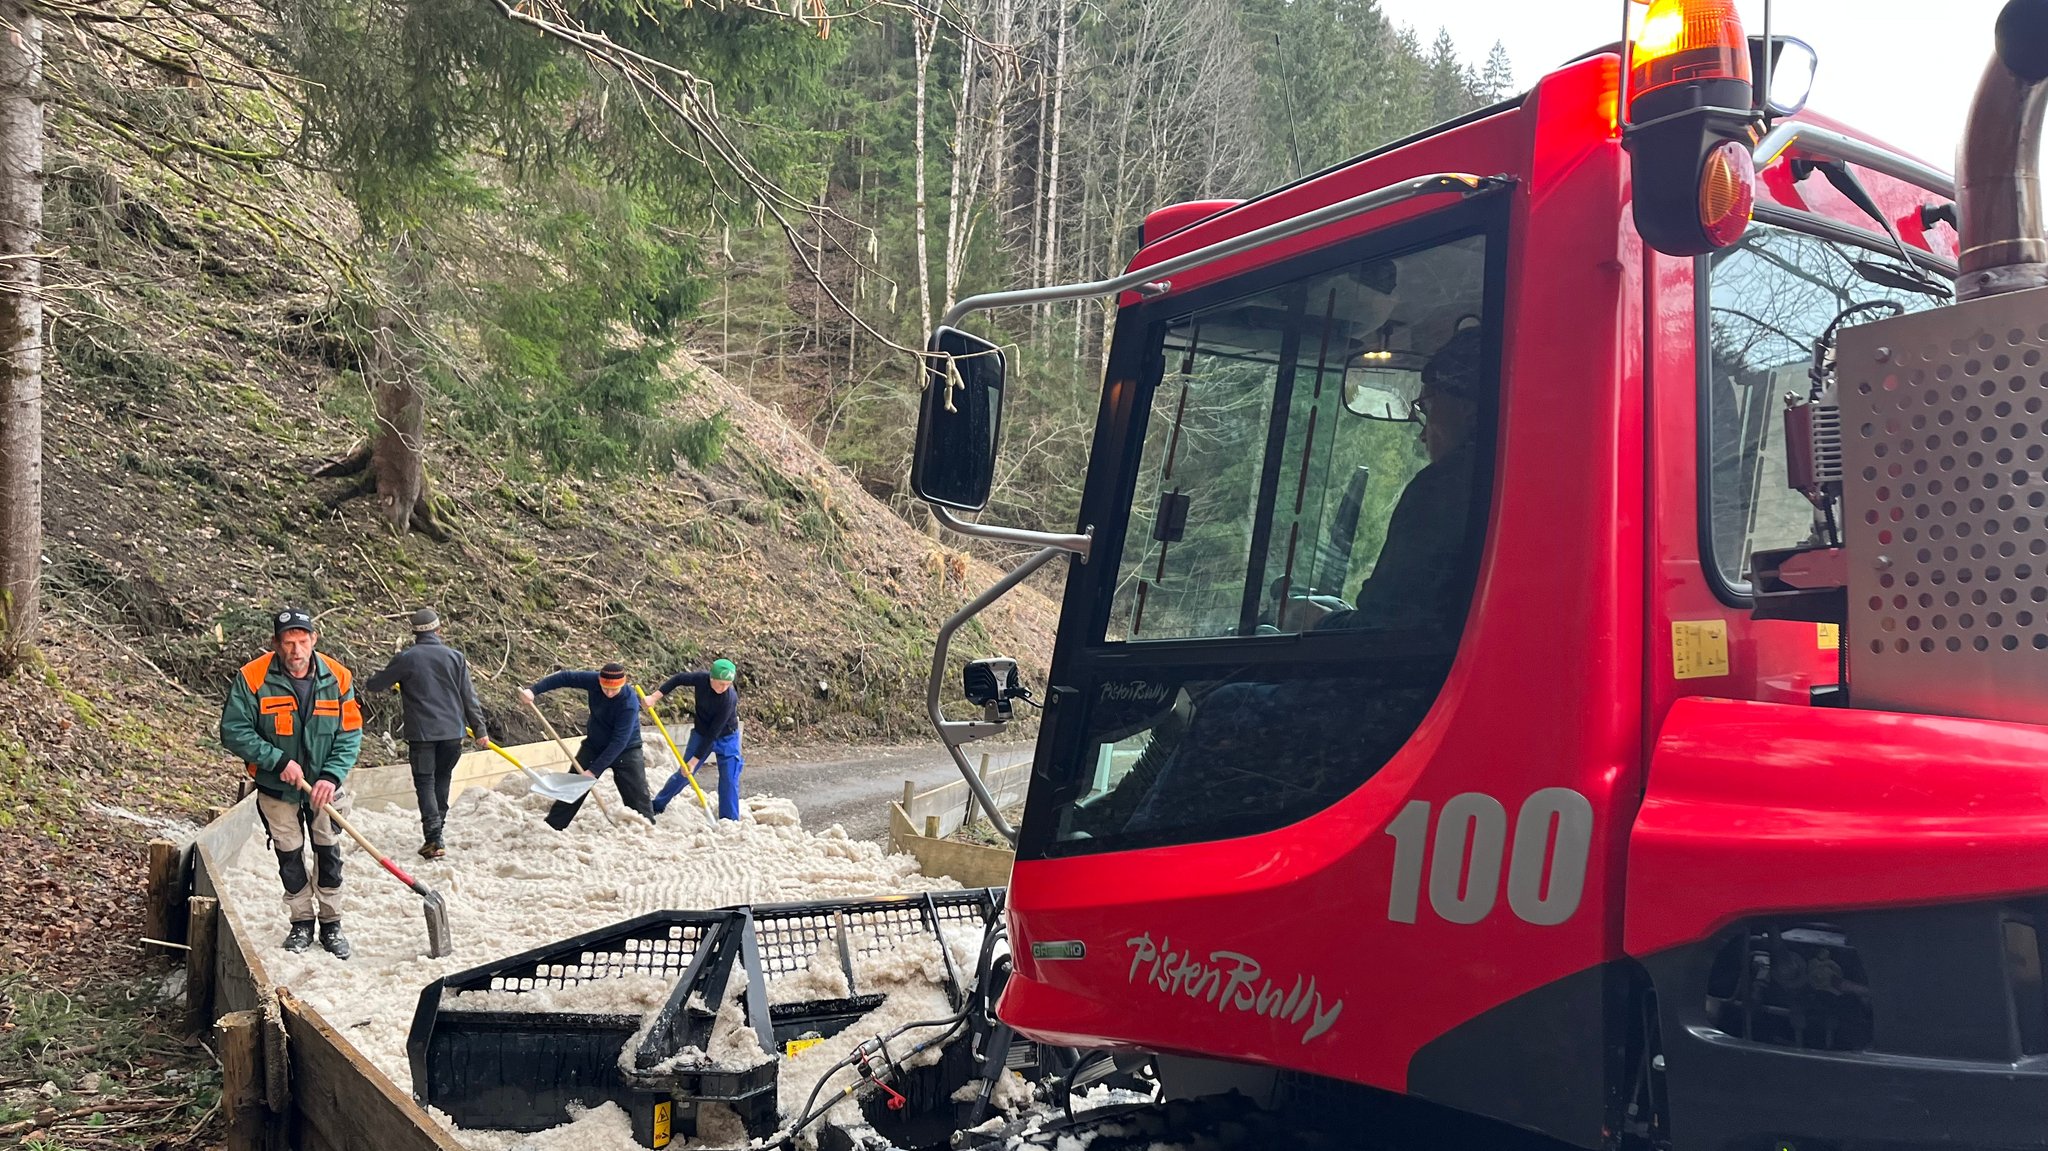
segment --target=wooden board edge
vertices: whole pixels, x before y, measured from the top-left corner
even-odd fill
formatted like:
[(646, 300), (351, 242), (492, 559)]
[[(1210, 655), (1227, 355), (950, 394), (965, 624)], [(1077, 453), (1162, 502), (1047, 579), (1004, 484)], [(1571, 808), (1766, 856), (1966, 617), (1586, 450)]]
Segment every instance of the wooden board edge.
[(292, 1107), (298, 1117), (328, 1143), (337, 1146), (374, 1148), (378, 1151), (465, 1151), (464, 1147), (416, 1102), (354, 1048), (310, 1005), (295, 998), (286, 987), (276, 991), (291, 1044), (293, 1071)]

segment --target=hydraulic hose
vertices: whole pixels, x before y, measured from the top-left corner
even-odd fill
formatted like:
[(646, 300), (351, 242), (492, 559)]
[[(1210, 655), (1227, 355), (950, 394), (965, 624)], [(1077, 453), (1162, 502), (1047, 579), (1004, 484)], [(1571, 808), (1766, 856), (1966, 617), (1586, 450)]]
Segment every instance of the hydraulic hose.
[[(863, 1080), (850, 1084), (835, 1098), (822, 1107), (817, 1106), (817, 1100), (829, 1081), (842, 1070), (856, 1066), (867, 1045), (863, 1043), (829, 1068), (814, 1084), (800, 1117), (776, 1137), (769, 1147), (794, 1148), (796, 1136), (823, 1116), (840, 1101), (858, 1091)], [(877, 1049), (885, 1050), (887, 1041), (914, 1030), (947, 1026), (948, 1031), (937, 1039), (916, 1044), (904, 1058), (909, 1059), (935, 1047), (942, 1047), (953, 1040), (976, 1008), (971, 994), (956, 1013), (947, 1017), (906, 1023), (874, 1039)], [(995, 895), (992, 915), (977, 962), (975, 988), (985, 987), (996, 943), (1006, 935), (1001, 922), (1004, 896)], [(944, 938), (939, 936), (942, 957), (950, 961)], [(902, 1062), (889, 1058), (892, 1068)]]

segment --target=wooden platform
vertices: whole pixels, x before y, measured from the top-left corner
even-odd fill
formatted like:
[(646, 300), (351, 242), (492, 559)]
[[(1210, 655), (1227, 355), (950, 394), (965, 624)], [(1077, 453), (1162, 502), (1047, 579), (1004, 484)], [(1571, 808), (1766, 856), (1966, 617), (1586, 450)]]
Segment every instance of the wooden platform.
[[(890, 802), (890, 851), (914, 856), (924, 874), (948, 876), (968, 887), (1007, 886), (1015, 854), (1009, 849), (955, 841), (948, 839), (973, 817), (984, 817), (968, 784), (963, 778), (920, 793), (907, 781), (902, 799)], [(990, 769), (985, 755), (978, 774), (1001, 811), (1024, 801), (1032, 764), (1028, 761)]]

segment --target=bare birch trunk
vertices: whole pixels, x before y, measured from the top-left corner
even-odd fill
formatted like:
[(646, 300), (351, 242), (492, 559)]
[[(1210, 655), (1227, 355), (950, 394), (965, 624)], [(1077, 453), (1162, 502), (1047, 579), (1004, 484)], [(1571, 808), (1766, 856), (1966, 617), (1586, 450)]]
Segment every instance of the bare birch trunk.
[[(1014, 55), (996, 58), (995, 65), (1001, 70), (1002, 80), (997, 86), (992, 131), (993, 182), (992, 197), (996, 215), (996, 237), (998, 248), (1007, 253), (1011, 242), (1009, 190), (1009, 175), (1014, 153), (1010, 146), (1007, 112), (1015, 90)], [(1012, 0), (1001, 0), (998, 11), (998, 35), (1002, 42), (1014, 46), (1012, 36), (1015, 20)]]
[(1041, 282), (1047, 284), (1055, 283), (1058, 249), (1058, 208), (1060, 189), (1061, 134), (1068, 47), (1068, 22), (1063, 0), (1057, 0), (1054, 11), (1057, 24), (1055, 60), (1052, 78), (1051, 119), (1049, 130), (1049, 153), (1045, 209), (1045, 242), (1041, 266)]
[(40, 17), (24, 0), (0, 0), (0, 358), (0, 512), (0, 671), (11, 670), (34, 644), (38, 630), (38, 594), (42, 546), (41, 451), (42, 333), (40, 258), (43, 172), (43, 61)]
[[(1084, 184), (1083, 203), (1078, 214), (1080, 218), (1079, 243), (1074, 249), (1078, 263), (1073, 277), (1077, 280), (1086, 278), (1091, 228), (1094, 221), (1092, 213), (1087, 210)], [(1086, 315), (1092, 305), (1086, 300), (1080, 300), (1073, 303), (1075, 309), (1073, 332), (1072, 358), (1077, 384), (1081, 383), (1081, 364), (1085, 355), (1083, 335)]]
[[(956, 299), (965, 243), (962, 217), (964, 169), (969, 148), (967, 136), (974, 89), (973, 38), (963, 37), (962, 47), (960, 89), (956, 104), (956, 115), (953, 135), (945, 262), (944, 311), (949, 311)], [(971, 211), (971, 202), (964, 207)]]
[(927, 16), (920, 10), (913, 28), (915, 62), (914, 223), (917, 259), (919, 318), (920, 329), (928, 329), (931, 323), (931, 282), (927, 235), (926, 126), (928, 71), (937, 29), (936, 18)]
[[(1050, 88), (1046, 69), (1041, 62), (1037, 77), (1036, 138), (1032, 158), (1033, 177), (1031, 230), (1024, 263), (1027, 280), (1038, 267), (1043, 246), (1043, 230), (1046, 202), (1045, 196), (1047, 129)], [(1033, 37), (1040, 38), (1038, 13), (1033, 14)]]

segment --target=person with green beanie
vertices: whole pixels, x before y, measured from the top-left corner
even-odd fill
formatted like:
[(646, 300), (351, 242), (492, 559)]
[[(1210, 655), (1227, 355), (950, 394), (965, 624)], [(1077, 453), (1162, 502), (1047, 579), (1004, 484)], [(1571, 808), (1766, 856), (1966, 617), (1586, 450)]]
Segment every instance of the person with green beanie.
[[(739, 780), (743, 767), (738, 713), (739, 693), (735, 685), (736, 665), (729, 659), (715, 659), (708, 671), (683, 672), (673, 676), (646, 697), (646, 705), (651, 709), (668, 693), (683, 685), (694, 688), (693, 726), (684, 753), (685, 763), (699, 763), (708, 752), (716, 757), (718, 766), (719, 817), (736, 821), (739, 817)], [(681, 767), (654, 798), (653, 809), (658, 816), (687, 784)]]

